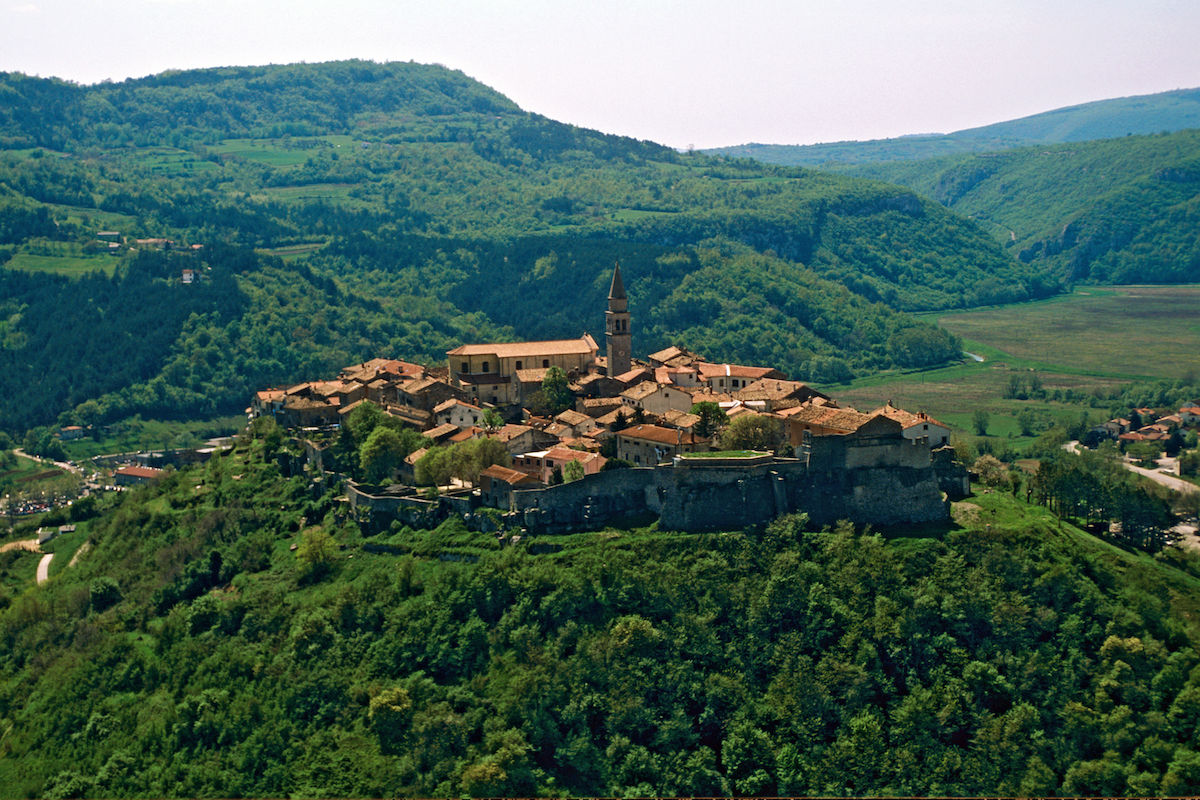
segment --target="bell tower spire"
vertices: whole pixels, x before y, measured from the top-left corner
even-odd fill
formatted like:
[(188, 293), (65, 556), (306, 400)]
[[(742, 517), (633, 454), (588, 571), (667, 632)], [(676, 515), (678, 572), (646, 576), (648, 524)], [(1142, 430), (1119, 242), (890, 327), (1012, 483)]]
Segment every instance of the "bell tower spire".
[(608, 376), (615, 377), (629, 371), (631, 367), (631, 336), (627, 297), (625, 291), (618, 262), (615, 266), (608, 298), (608, 307), (606, 313), (606, 329)]

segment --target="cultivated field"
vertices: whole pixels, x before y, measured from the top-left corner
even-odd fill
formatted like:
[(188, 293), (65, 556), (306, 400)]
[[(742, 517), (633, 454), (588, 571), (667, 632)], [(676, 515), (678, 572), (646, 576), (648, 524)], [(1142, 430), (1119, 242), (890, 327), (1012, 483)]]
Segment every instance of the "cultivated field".
[[(1038, 417), (1038, 427), (1078, 420), (1082, 412), (1098, 420), (1105, 417), (1113, 395), (1131, 383), (1158, 380), (1198, 379), (1200, 368), (1200, 286), (1129, 286), (1084, 289), (1048, 301), (940, 315), (939, 324), (962, 337), (967, 350), (985, 358), (942, 369), (879, 375), (828, 389), (837, 399), (866, 412), (890, 401), (909, 410), (925, 410), (936, 418), (963, 431), (972, 432), (974, 411), (981, 408), (990, 415), (989, 433), (1009, 440), (1018, 447), (1032, 439), (1021, 436), (1016, 414), (1028, 408)], [(1048, 398), (1023, 400), (1003, 397), (1013, 377), (1026, 386), (1036, 378), (1047, 392)]]
[(1200, 374), (1200, 286), (1127, 286), (1079, 290), (1070, 295), (1043, 302), (940, 316), (939, 324), (969, 342), (982, 343), (1025, 365), (1059, 369), (1071, 373), (1138, 379), (1177, 379)]

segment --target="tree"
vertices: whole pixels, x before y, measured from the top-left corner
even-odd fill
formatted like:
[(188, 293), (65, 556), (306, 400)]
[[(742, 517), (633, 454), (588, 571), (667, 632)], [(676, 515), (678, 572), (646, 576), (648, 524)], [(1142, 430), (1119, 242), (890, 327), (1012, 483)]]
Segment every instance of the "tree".
[(721, 448), (727, 450), (749, 450), (772, 451), (780, 444), (782, 425), (778, 419), (767, 416), (747, 413), (734, 418), (719, 438)]
[(1037, 415), (1031, 408), (1022, 408), (1018, 413), (1016, 417), (1020, 430), (1022, 436), (1033, 436), (1035, 433), (1034, 428), (1037, 423)]
[(483, 411), (480, 422), (484, 431), (489, 433), (494, 432), (503, 427), (505, 423), (503, 418), (499, 412), (492, 408), (488, 408)]
[(989, 414), (984, 409), (977, 409), (973, 415), (973, 426), (976, 434), (980, 436), (986, 436), (990, 418)]
[(319, 580), (331, 571), (337, 557), (338, 546), (330, 533), (322, 527), (315, 527), (304, 531), (296, 555), (302, 581)]
[(356, 406), (347, 416), (345, 427), (351, 434), (354, 444), (361, 447), (373, 431), (388, 418), (387, 414), (376, 404), (368, 400), (364, 400)]
[(359, 454), (359, 465), (365, 480), (370, 483), (377, 483), (392, 476), (402, 463), (407, 454), (405, 446), (399, 433), (387, 427), (380, 426), (371, 431), (361, 446)]
[(717, 403), (710, 401), (705, 401), (693, 404), (689, 412), (701, 418), (693, 428), (697, 436), (710, 437), (719, 432), (728, 422), (728, 416)]
[(573, 405), (573, 396), (569, 388), (568, 380), (564, 371), (559, 366), (552, 366), (548, 369), (541, 385), (541, 392), (548, 412), (553, 415), (568, 409)]
[(581, 462), (577, 461), (570, 461), (563, 465), (562, 471), (563, 483), (569, 483), (574, 482), (582, 479), (585, 475), (585, 471)]

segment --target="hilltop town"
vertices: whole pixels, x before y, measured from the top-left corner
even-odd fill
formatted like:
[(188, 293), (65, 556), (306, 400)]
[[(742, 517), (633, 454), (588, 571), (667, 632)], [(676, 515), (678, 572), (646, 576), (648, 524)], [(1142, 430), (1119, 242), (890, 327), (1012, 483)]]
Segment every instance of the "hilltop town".
[[(386, 476), (409, 484), (439, 482), (422, 476), (421, 465), (433, 449), (492, 439), (492, 456), (466, 484), (458, 480), (444, 489), (473, 489), (477, 502), (519, 515), (527, 527), (553, 529), (593, 524), (625, 513), (661, 513), (674, 502), (680, 509), (675, 523), (686, 528), (719, 525), (724, 515), (706, 513), (700, 495), (730, 479), (743, 482), (737, 513), (724, 522), (761, 521), (792, 510), (874, 524), (928, 521), (947, 517), (944, 493), (959, 497), (967, 491), (965, 470), (953, 463), (948, 426), (930, 417), (887, 405), (866, 413), (841, 405), (834, 398), (771, 367), (711, 362), (683, 347), (672, 346), (635, 361), (631, 355), (632, 327), (620, 265), (614, 268), (608, 299), (604, 353), (590, 334), (567, 340), (465, 344), (448, 351), (445, 366), (429, 367), (400, 360), (379, 358), (347, 367), (335, 378), (256, 392), (248, 412), (251, 418), (272, 418), (282, 427), (312, 434), (341, 427), (362, 404), (370, 404), (422, 434), (426, 444), (410, 453)], [(802, 474), (804, 486), (757, 504), (745, 491), (745, 479), (768, 481)], [(352, 485), (356, 505), (394, 510), (403, 491), (382, 499)], [(879, 474), (915, 471), (902, 489), (879, 480)], [(692, 503), (678, 501), (680, 471), (663, 472), (686, 467)], [(401, 506), (426, 503), (414, 488)], [(633, 468), (625, 477), (602, 476), (618, 468)], [(309, 453), (319, 458), (321, 447), (307, 438)], [(577, 481), (582, 485), (555, 493), (547, 490)], [(846, 502), (829, 501), (844, 489)], [(820, 471), (820, 492), (812, 483)], [(826, 498), (814, 504), (813, 492)]]

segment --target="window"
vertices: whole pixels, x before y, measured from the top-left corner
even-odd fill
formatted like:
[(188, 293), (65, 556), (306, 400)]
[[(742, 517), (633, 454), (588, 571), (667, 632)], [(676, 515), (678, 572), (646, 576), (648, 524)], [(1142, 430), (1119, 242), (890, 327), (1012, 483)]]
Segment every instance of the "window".
[(460, 373), (469, 373), (470, 371), (468, 362), (461, 362), (461, 366)]
[(523, 369), (523, 363), (520, 359), (515, 362), (515, 370), (519, 370)]
[(543, 359), (542, 362), (542, 367), (547, 369), (550, 365), (549, 359)]
[(482, 372), (486, 373), (490, 372), (490, 363), (486, 361), (482, 363)]

